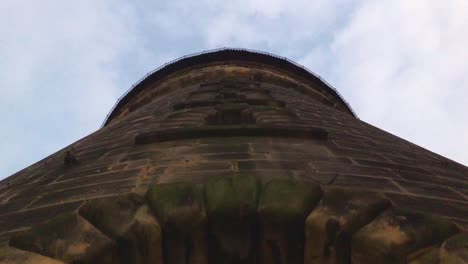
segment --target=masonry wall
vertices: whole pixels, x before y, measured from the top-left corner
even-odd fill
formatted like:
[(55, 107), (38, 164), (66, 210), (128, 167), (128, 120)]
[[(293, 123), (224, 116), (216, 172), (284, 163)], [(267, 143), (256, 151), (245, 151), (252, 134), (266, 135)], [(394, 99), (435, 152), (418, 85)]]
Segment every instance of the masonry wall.
[[(227, 65), (207, 65), (172, 75), (148, 88), (130, 101), (108, 125), (60, 151), (2, 181), (0, 185), (0, 237), (4, 244), (14, 234), (60, 213), (76, 211), (85, 201), (118, 194), (135, 193), (143, 195), (151, 184), (184, 182), (203, 183), (213, 177), (226, 177), (244, 174), (254, 175), (265, 183), (273, 179), (291, 179), (318, 184), (324, 188), (337, 187), (381, 193), (395, 205), (412, 210), (432, 213), (456, 223), (460, 229), (468, 228), (468, 168), (376, 128), (350, 115), (333, 97), (298, 77), (264, 65), (238, 62)], [(63, 162), (69, 150), (78, 162), (67, 165)]]

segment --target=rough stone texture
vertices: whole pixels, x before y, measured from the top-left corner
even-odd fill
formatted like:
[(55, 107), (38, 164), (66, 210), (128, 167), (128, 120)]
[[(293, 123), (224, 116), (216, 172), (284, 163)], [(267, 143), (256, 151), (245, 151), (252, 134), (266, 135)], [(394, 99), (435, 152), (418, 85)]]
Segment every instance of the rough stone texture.
[(390, 202), (382, 197), (373, 193), (358, 191), (354, 191), (336, 188), (332, 188), (326, 191), (319, 204), (309, 215), (306, 220), (305, 233), (306, 238), (305, 247), (305, 264), (320, 263), (349, 263), (351, 258), (351, 238), (354, 233), (369, 223), (384, 210), (390, 206)]
[[(6, 245), (12, 236), (59, 214), (75, 212), (87, 201), (131, 193), (142, 195), (149, 194), (161, 185), (174, 183), (200, 187), (197, 198), (206, 227), (195, 236), (209, 241), (204, 244), (209, 248), (214, 237), (220, 237), (210, 224), (211, 210), (205, 211), (206, 192), (201, 188), (209, 179), (222, 178), (233, 179), (242, 174), (255, 176), (264, 185), (273, 180), (292, 180), (303, 183), (314, 183), (326, 190), (330, 188), (344, 188), (353, 192), (377, 192), (391, 202), (392, 206), (415, 212), (430, 213), (456, 224), (461, 229), (468, 230), (468, 168), (372, 126), (355, 117), (342, 99), (324, 82), (304, 70), (281, 59), (260, 54), (238, 51), (220, 51), (215, 54), (201, 55), (190, 60), (181, 60), (149, 76), (115, 108), (103, 128), (5, 179), (0, 182), (0, 245)], [(164, 238), (164, 227), (169, 221), (160, 215), (161, 201), (145, 201), (153, 211), (162, 230), (164, 247), (169, 247)], [(128, 213), (128, 218), (122, 217), (122, 226), (139, 219), (140, 208), (135, 205), (132, 210), (117, 209)], [(436, 245), (426, 245), (421, 242), (421, 247), (403, 253), (413, 254)], [(346, 212), (330, 214), (329, 218), (340, 217), (346, 219), (352, 213)], [(317, 219), (312, 226), (318, 226), (322, 235), (326, 228)], [(329, 248), (331, 257), (335, 252), (338, 239), (331, 237), (335, 244)], [(102, 227), (101, 232), (115, 239), (110, 230)], [(329, 226), (343, 228), (344, 224), (336, 225), (332, 219)], [(202, 254), (205, 260), (211, 254), (209, 250)], [(228, 181), (222, 186), (236, 186)], [(234, 193), (236, 188), (226, 187)], [(149, 212), (142, 218), (149, 219)], [(257, 227), (257, 233), (265, 227)]]
[(456, 227), (451, 222), (428, 215), (393, 208), (386, 211), (369, 224), (364, 227), (355, 234), (352, 239), (352, 248), (351, 259), (353, 264), (370, 263), (383, 263), (387, 264), (402, 263), (406, 263), (408, 255), (415, 251), (440, 243), (458, 231)]
[(67, 213), (35, 226), (30, 230), (19, 233), (10, 240), (10, 246), (58, 259), (68, 262), (79, 263), (118, 263), (117, 252), (114, 244), (111, 240), (96, 229), (89, 223), (77, 215), (72, 213)]
[(438, 246), (431, 246), (433, 247), (425, 248), (423, 249), (413, 253), (408, 256), (407, 261), (410, 264), (439, 264), (440, 262), (439, 252), (440, 250)]
[(260, 228), (259, 233), (260, 246), (259, 247), (260, 259), (259, 263), (288, 263), (295, 264), (303, 263), (304, 225), (306, 217), (319, 200), (322, 194), (320, 187), (316, 185), (311, 185), (296, 181), (285, 179), (274, 179), (265, 185), (259, 205), (258, 211)]
[(220, 177), (214, 178), (208, 181), (205, 187), (205, 196), (207, 211), (209, 222), (210, 248), (210, 263), (216, 263), (236, 264), (245, 263), (255, 263), (256, 254), (257, 212), (258, 201), (261, 187), (258, 179), (255, 176), (242, 174), (231, 178)]
[(452, 237), (445, 241), (440, 250), (440, 264), (457, 264), (468, 263), (468, 232), (463, 234), (458, 234)]
[(143, 198), (133, 194), (128, 195), (105, 198), (89, 201), (80, 208), (80, 214), (91, 223), (98, 228), (104, 233), (115, 240), (117, 244), (120, 261), (124, 263), (162, 263), (162, 245), (161, 228), (149, 211), (147, 206), (143, 205)]
[(208, 263), (208, 255), (207, 234), (206, 230), (207, 224), (207, 218), (204, 209), (204, 205), (202, 192), (199, 187), (193, 184), (183, 183), (174, 183), (172, 184), (164, 184), (154, 185), (150, 187), (147, 194), (147, 198), (150, 206), (155, 212), (163, 227), (164, 231), (163, 235), (165, 242), (164, 246), (165, 258), (166, 263), (172, 264), (173, 263)]
[(17, 249), (10, 247), (0, 247), (0, 263), (7, 264), (64, 264), (64, 262), (56, 260), (34, 253)]

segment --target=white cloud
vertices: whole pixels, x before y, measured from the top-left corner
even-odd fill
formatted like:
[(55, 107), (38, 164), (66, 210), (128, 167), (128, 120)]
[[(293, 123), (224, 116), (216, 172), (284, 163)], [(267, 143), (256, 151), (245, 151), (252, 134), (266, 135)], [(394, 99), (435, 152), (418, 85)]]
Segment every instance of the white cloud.
[(342, 29), (337, 32), (330, 50), (331, 59), (336, 63), (331, 75), (333, 80), (353, 105), (362, 119), (432, 150), (464, 163), (468, 165), (468, 155), (464, 148), (468, 143), (468, 119), (466, 114), (468, 103), (468, 34), (466, 30), (468, 26), (468, 3), (464, 1), (373, 1), (363, 2), (355, 11), (349, 23)]
[(129, 2), (118, 0), (67, 2), (52, 0), (37, 1), (7, 0), (0, 4), (0, 111), (6, 115), (1, 124), (0, 137), (4, 139), (0, 144), (0, 178), (24, 167), (98, 128), (117, 97), (147, 72), (172, 59), (200, 50), (226, 46), (251, 48), (275, 53), (300, 62), (321, 75), (340, 90), (362, 119), (441, 154), (468, 164), (468, 154), (462, 147), (468, 145), (468, 124), (465, 113), (468, 103), (468, 67), (467, 0), (366, 1), (338, 0), (307, 0), (287, 1), (283, 0), (193, 1), (152, 1), (148, 0)]
[(295, 1), (273, 0), (268, 1), (260, 0), (214, 1), (209, 0), (193, 1), (175, 0), (163, 3), (145, 2), (146, 8), (154, 11), (153, 15), (148, 17), (148, 21), (163, 33), (180, 40), (188, 37), (196, 39), (203, 43), (205, 48), (212, 48), (226, 46), (243, 46), (265, 50), (276, 51), (281, 53), (294, 52), (298, 45), (318, 41), (346, 15), (347, 11), (353, 6), (354, 2), (349, 0), (337, 0), (333, 1), (321, 0), (310, 1), (304, 0)]
[(136, 46), (132, 34), (137, 33), (134, 29), (134, 15), (131, 8), (122, 3), (114, 8), (115, 1), (79, 1), (72, 4), (61, 1), (7, 1), (1, 3), (0, 14), (0, 99), (0, 111), (5, 115), (0, 132), (0, 157), (2, 161), (0, 171), (1, 178), (61, 148), (98, 128), (103, 118), (127, 84), (121, 83), (118, 70), (123, 56), (133, 53), (132, 48)]

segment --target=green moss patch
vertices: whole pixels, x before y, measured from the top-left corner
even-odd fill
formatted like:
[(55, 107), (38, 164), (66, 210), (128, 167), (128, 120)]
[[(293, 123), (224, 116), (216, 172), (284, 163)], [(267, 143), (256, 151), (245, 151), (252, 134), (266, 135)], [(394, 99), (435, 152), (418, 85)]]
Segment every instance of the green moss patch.
[(200, 223), (206, 220), (206, 216), (204, 209), (203, 195), (200, 187), (191, 183), (171, 183), (169, 184), (154, 184), (147, 190), (146, 198), (150, 207), (156, 214), (160, 223), (164, 226), (173, 226), (182, 229), (190, 230), (191, 227)]
[(260, 235), (260, 263), (303, 263), (304, 251), (304, 226), (306, 217), (318, 202), (322, 194), (321, 188), (317, 185), (298, 181), (290, 179), (273, 179), (265, 185), (261, 197), (258, 210), (260, 226), (259, 237)]
[(259, 213), (264, 216), (269, 218), (271, 222), (276, 222), (281, 224), (300, 221), (303, 222), (308, 214), (317, 203), (322, 195), (322, 192), (319, 186), (315, 184), (302, 182), (290, 179), (273, 179), (265, 185), (260, 201), (259, 208)]
[(207, 181), (205, 187), (205, 197), (209, 223), (210, 247), (210, 261), (214, 263), (254, 263), (254, 253), (256, 226), (256, 214), (259, 194), (260, 192), (260, 182), (256, 177), (249, 175), (241, 174), (234, 177), (227, 178), (223, 177), (217, 178), (213, 178)]
[(170, 184), (152, 184), (146, 194), (146, 198), (150, 207), (155, 213), (163, 228), (163, 233), (164, 243), (163, 247), (165, 263), (207, 263), (208, 249), (206, 235), (206, 216), (204, 208), (203, 193), (201, 187), (191, 183), (172, 183)]
[(256, 211), (260, 192), (260, 184), (258, 179), (254, 176), (243, 174), (239, 174), (234, 177), (227, 178), (221, 177), (212, 178), (207, 181), (205, 187), (205, 197), (207, 210), (209, 214), (226, 215), (232, 216), (235, 215), (241, 217), (245, 215), (251, 214)]

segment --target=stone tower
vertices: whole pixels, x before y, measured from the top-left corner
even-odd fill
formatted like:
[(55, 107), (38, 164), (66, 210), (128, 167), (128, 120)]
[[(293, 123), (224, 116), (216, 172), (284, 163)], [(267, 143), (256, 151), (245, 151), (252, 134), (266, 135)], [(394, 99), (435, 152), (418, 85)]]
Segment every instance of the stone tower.
[(330, 85), (304, 68), (284, 58), (248, 50), (221, 49), (183, 58), (165, 65), (147, 76), (122, 97), (107, 117), (101, 129), (0, 182), (0, 263), (159, 263), (163, 264), (242, 263), (278, 264), (321, 263), (352, 264), (373, 263), (468, 263), (468, 168), (408, 142), (359, 120), (346, 102)]

